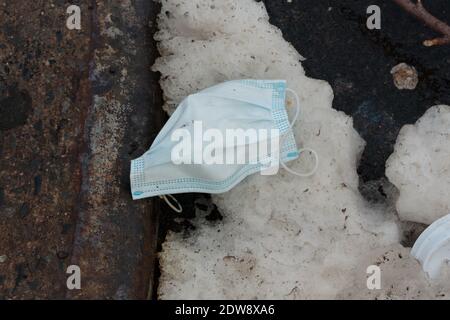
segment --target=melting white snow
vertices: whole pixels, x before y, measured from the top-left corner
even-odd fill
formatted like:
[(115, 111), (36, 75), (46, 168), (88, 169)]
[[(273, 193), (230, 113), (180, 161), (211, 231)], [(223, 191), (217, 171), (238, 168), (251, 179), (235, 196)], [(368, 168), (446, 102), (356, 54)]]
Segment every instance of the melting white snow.
[[(247, 78), (264, 79), (285, 79), (301, 98), (302, 118), (295, 127), (294, 132), (300, 146), (311, 148), (317, 151), (321, 159), (318, 173), (312, 178), (297, 178), (283, 170), (276, 176), (265, 177), (257, 174), (250, 177), (228, 193), (212, 197), (225, 218), (221, 223), (209, 223), (199, 214), (194, 223), (197, 229), (188, 237), (170, 232), (160, 255), (161, 272), (159, 297), (163, 299), (235, 299), (370, 298), (439, 297), (441, 288), (433, 287), (428, 283), (417, 261), (409, 256), (409, 250), (400, 245), (400, 234), (394, 209), (383, 205), (371, 205), (363, 199), (358, 190), (357, 162), (365, 144), (353, 127), (352, 118), (332, 108), (333, 93), (328, 83), (306, 77), (301, 64), (302, 57), (282, 36), (280, 30), (271, 25), (263, 3), (250, 0), (163, 0), (159, 23), (160, 32), (156, 35), (162, 57), (156, 62), (154, 69), (162, 73), (161, 83), (166, 99), (165, 110), (171, 113), (183, 97), (226, 80)], [(366, 286), (366, 268), (374, 263), (382, 268), (382, 290), (369, 291)], [(295, 170), (302, 171), (307, 165), (301, 159), (290, 164)]]
[(400, 196), (396, 205), (400, 218), (404, 220), (430, 224), (441, 217), (450, 213), (450, 106), (435, 106), (427, 111), (423, 117), (414, 125), (403, 126), (396, 143), (395, 150), (387, 162), (386, 176), (400, 191)]

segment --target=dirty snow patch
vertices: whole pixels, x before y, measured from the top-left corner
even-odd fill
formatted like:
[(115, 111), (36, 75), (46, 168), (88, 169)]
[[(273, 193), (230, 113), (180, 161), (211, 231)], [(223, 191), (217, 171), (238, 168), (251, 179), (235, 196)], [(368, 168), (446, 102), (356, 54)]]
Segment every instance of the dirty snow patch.
[[(158, 291), (160, 299), (284, 299), (408, 297), (402, 282), (396, 283), (397, 266), (407, 264), (405, 278), (422, 289), (430, 287), (417, 262), (408, 255), (409, 250), (399, 245), (400, 236), (393, 208), (383, 205), (369, 205), (358, 192), (357, 164), (365, 144), (353, 127), (352, 118), (332, 108), (333, 92), (328, 83), (306, 77), (301, 64), (303, 58), (282, 36), (280, 30), (271, 25), (263, 3), (250, 0), (171, 0), (163, 0), (159, 22), (160, 31), (156, 36), (162, 57), (157, 61), (153, 69), (162, 73), (161, 83), (165, 97), (165, 110), (170, 114), (187, 95), (224, 81), (244, 78), (263, 79), (286, 79), (289, 86), (300, 95), (302, 110), (302, 118), (293, 129), (299, 146), (315, 149), (320, 157), (320, 168), (315, 176), (307, 179), (293, 176), (283, 170), (276, 176), (265, 177), (257, 174), (248, 178), (231, 191), (212, 198), (225, 218), (219, 223), (208, 222), (200, 211), (193, 223), (197, 228), (188, 236), (170, 232), (160, 254), (161, 277)], [(383, 288), (371, 294), (366, 287), (366, 266), (378, 262), (387, 251), (392, 258), (385, 261), (388, 283), (383, 282)], [(294, 170), (302, 171), (306, 165), (302, 159), (289, 164)], [(421, 298), (435, 297), (435, 289), (430, 289), (417, 292)]]
[(441, 105), (429, 109), (422, 118), (413, 125), (407, 125), (402, 128), (396, 143), (394, 152), (387, 162), (386, 176), (401, 191), (396, 205), (401, 220), (430, 224), (441, 217), (450, 213), (450, 199), (449, 195), (450, 187), (450, 107)]

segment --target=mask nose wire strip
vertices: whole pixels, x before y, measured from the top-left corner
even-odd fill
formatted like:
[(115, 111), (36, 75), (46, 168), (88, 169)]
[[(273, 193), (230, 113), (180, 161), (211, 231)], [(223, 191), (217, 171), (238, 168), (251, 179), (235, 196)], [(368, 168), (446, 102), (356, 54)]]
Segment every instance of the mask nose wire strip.
[[(293, 170), (287, 167), (285, 163), (282, 161), (280, 161), (281, 166), (287, 171), (292, 174), (303, 178), (310, 177), (314, 175), (318, 169), (319, 165), (319, 157), (316, 151), (313, 150), (308, 148), (303, 148), (299, 150), (300, 154), (305, 152), (309, 152), (314, 156), (315, 160), (315, 165), (313, 169), (308, 173), (300, 173)], [(296, 112), (294, 117), (291, 123), (290, 124), (290, 128), (292, 131), (295, 124), (298, 120), (300, 116), (300, 100), (298, 95), (294, 90), (287, 88), (286, 91), (291, 93), (294, 95), (296, 102)], [(281, 147), (286, 137), (286, 135), (282, 137), (281, 142)]]
[(166, 202), (169, 207), (177, 213), (182, 213), (183, 211), (183, 209), (181, 205), (178, 201), (174, 196), (169, 194), (170, 195), (164, 195), (159, 197), (162, 199)]

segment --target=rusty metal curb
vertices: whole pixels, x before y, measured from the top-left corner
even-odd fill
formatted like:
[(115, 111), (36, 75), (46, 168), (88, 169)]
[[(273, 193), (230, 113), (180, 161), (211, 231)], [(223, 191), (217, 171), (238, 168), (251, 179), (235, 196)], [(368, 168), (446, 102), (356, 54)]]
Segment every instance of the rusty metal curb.
[[(125, 1), (78, 1), (82, 14), (82, 30), (65, 29), (66, 9), (69, 3), (33, 2), (20, 0), (1, 8), (0, 18), (3, 22), (0, 32), (0, 57), (3, 67), (0, 71), (1, 113), (8, 109), (12, 116), (1, 129), (0, 147), (0, 256), (7, 257), (0, 265), (0, 299), (146, 299), (151, 291), (155, 261), (158, 224), (156, 204), (150, 200), (133, 202), (130, 196), (128, 176), (130, 161), (146, 151), (163, 123), (162, 100), (157, 75), (149, 70), (158, 52), (152, 39), (154, 21), (159, 10), (157, 3), (145, 0)], [(80, 265), (82, 290), (68, 290), (66, 286), (66, 268), (70, 265)], [(11, 105), (19, 105), (20, 108), (7, 109)]]

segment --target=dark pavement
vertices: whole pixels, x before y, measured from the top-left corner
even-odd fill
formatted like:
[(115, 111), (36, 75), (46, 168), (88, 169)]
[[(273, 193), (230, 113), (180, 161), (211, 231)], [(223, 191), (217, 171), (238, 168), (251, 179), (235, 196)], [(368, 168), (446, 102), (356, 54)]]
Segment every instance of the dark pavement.
[[(314, 0), (292, 0), (292, 4), (284, 0), (265, 0), (272, 23), (281, 29), (285, 38), (292, 43), (307, 60), (302, 63), (308, 76), (328, 81), (333, 88), (335, 96), (333, 107), (353, 117), (355, 128), (366, 141), (367, 145), (359, 166), (359, 174), (363, 181), (375, 180), (384, 177), (385, 163), (392, 151), (399, 131), (403, 125), (415, 123), (427, 109), (437, 104), (450, 104), (450, 46), (427, 48), (422, 45), (423, 41), (439, 35), (402, 10), (391, 0)], [(415, 90), (398, 90), (394, 85), (390, 70), (402, 61), (415, 67), (419, 74), (419, 84)], [(446, 0), (422, 1), (428, 10), (442, 20), (450, 23), (450, 3)], [(367, 15), (366, 11), (369, 5), (380, 5), (382, 19), (381, 30), (368, 30), (366, 26)]]

